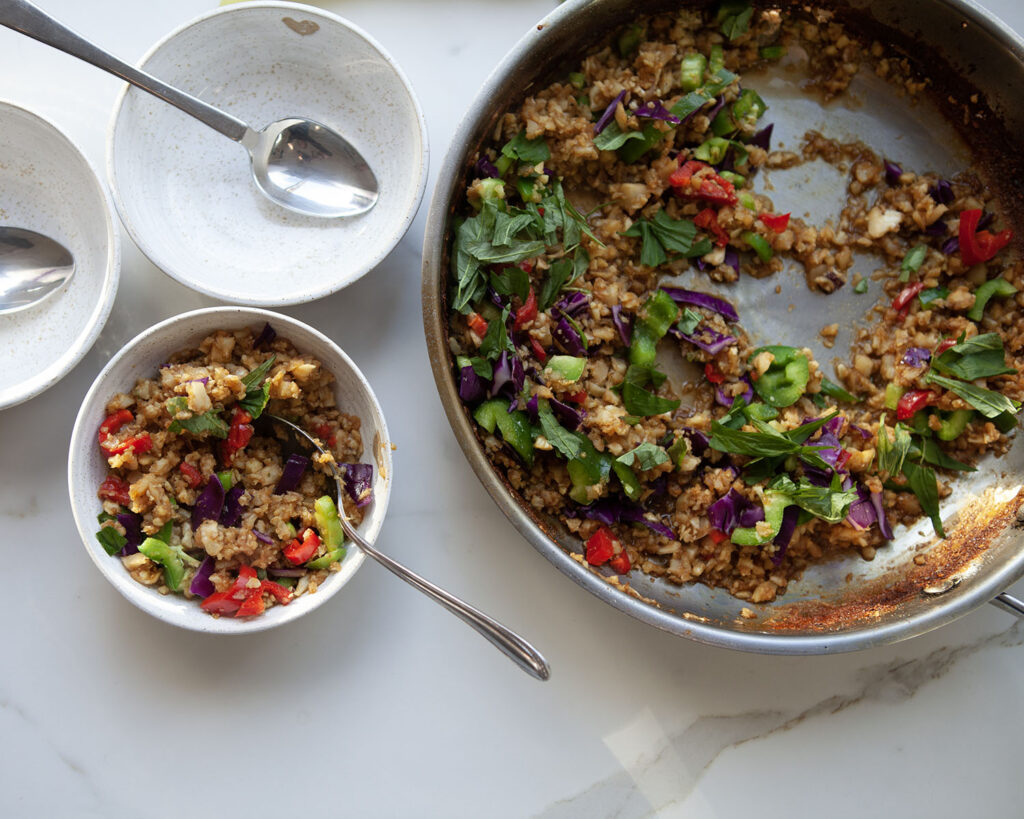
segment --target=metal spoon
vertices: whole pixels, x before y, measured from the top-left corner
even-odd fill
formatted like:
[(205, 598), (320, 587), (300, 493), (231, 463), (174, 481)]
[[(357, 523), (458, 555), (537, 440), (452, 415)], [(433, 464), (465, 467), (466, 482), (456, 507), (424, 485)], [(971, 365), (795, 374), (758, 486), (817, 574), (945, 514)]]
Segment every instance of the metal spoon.
[(34, 231), (12, 227), (0, 227), (0, 315), (19, 311), (35, 305), (60, 289), (73, 276), (75, 265), (71, 253), (62, 245), (50, 238)]
[[(550, 675), (549, 666), (541, 654), (521, 637), (487, 615), (428, 581), (379, 551), (358, 533), (345, 514), (342, 494), (343, 486), (340, 474), (332, 459), (328, 458), (328, 463), (337, 488), (337, 506), (344, 532), (361, 550), (393, 573), (429, 596), (476, 630), (529, 674), (540, 680), (547, 680)], [(322, 454), (327, 454), (317, 441), (300, 427), (280, 417), (264, 413), (259, 421), (276, 423), (297, 448), (303, 443), (306, 450), (313, 449)]]
[(127, 64), (81, 37), (26, 0), (0, 0), (0, 24), (33, 38), (111, 73), (171, 104), (245, 147), (249, 153), (253, 178), (260, 190), (274, 202), (293, 211), (319, 217), (342, 217), (360, 214), (374, 207), (379, 195), (379, 185), (367, 162), (346, 139), (325, 125), (303, 118), (285, 118), (257, 131), (244, 122)]

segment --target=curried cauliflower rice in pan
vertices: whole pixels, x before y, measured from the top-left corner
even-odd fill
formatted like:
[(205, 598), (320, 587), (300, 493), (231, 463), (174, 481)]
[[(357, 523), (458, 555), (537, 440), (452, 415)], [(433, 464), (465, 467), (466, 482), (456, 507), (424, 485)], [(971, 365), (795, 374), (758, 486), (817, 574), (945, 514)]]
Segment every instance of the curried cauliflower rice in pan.
[(356, 463), (363, 450), (359, 418), (343, 413), (336, 405), (332, 376), (315, 357), (300, 353), (268, 324), (256, 335), (249, 329), (215, 332), (197, 346), (172, 355), (153, 378), (139, 380), (130, 392), (117, 394), (106, 405), (107, 416), (98, 430), (98, 443), (107, 459), (109, 473), (97, 491), (103, 505), (97, 537), (110, 556), (118, 556), (134, 580), (160, 591), (197, 599), (203, 609), (215, 616), (255, 617), (274, 604), (288, 605), (294, 597), (315, 592), (331, 571), (338, 571), (345, 552), (333, 481), (325, 465), (297, 453), (286, 456), (272, 426), (258, 423), (264, 413), (287, 418), (316, 436), (340, 467), (346, 492), (345, 511), (356, 526), (372, 496), (372, 465)]
[[(813, 77), (805, 90), (825, 100), (842, 94), (858, 71), (874, 71), (912, 98), (926, 89), (903, 59), (878, 42), (861, 42), (823, 9), (726, 2), (717, 7), (652, 17), (625, 27), (568, 73), (527, 97), (498, 121), (492, 139), (475, 158), (451, 243), (450, 344), (459, 390), (492, 461), (522, 498), (539, 513), (555, 515), (585, 543), (581, 560), (623, 578), (636, 570), (677, 583), (700, 581), (754, 603), (773, 601), (810, 564), (853, 549), (868, 560), (893, 537), (893, 528), (927, 517), (942, 538), (941, 504), (952, 480), (986, 454), (1006, 451), (1024, 392), (1021, 269), (996, 201), (970, 167), (951, 179), (903, 171), (915, 157), (883, 157), (861, 142), (842, 143), (812, 130), (791, 150), (773, 149), (771, 110), (743, 75), (788, 58)], [(849, 358), (826, 370), (806, 347), (751, 344), (732, 302), (673, 282), (692, 267), (725, 289), (742, 276), (764, 279), (797, 262), (813, 291), (865, 293), (868, 281), (854, 254), (867, 254), (883, 293), (866, 326), (857, 328)], [(776, 212), (770, 198), (753, 192), (752, 179), (763, 169), (791, 168), (820, 158), (846, 175), (846, 200), (839, 220), (817, 223), (812, 215)], [(659, 365), (672, 349), (694, 370), (691, 382), (675, 387)], [(826, 323), (821, 338), (830, 348), (840, 328)]]

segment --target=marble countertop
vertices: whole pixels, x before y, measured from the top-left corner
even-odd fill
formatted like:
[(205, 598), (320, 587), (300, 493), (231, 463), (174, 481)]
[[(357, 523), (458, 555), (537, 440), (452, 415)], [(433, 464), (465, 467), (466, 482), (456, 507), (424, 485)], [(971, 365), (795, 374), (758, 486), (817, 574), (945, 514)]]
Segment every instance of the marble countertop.
[[(480, 486), (460, 453), (437, 400), (421, 330), (419, 281), (426, 201), (408, 235), (377, 270), (338, 295), (287, 312), (323, 330), (347, 350), (374, 385), (396, 440), (394, 491), (380, 547), (524, 634), (552, 661), (553, 678), (543, 685), (525, 676), (464, 625), (372, 564), (340, 594), (297, 624), (235, 640), (186, 633), (142, 615), (108, 586), (82, 549), (68, 506), (65, 473), (67, 443), (81, 397), (100, 368), (125, 341), (157, 320), (214, 302), (181, 287), (150, 264), (124, 235), (121, 290), (101, 339), (71, 374), (43, 395), (0, 414), (0, 520), (4, 582), (0, 616), (8, 625), (0, 671), (0, 814), (9, 817), (156, 817), (184, 815), (280, 815), (556, 817), (909, 816), (1022, 815), (1024, 794), (1016, 750), (1024, 725), (1024, 624), (989, 605), (938, 631), (892, 646), (849, 655), (804, 658), (757, 656), (704, 647), (635, 622), (569, 582), (515, 532)], [(404, 68), (420, 97), (429, 127), (433, 178), (461, 115), (483, 78), (520, 36), (556, 4), (552, 0), (355, 0), (321, 4), (370, 31)], [(119, 81), (8, 30), (0, 30), (0, 97), (29, 105), (67, 131), (98, 167), (103, 167), (105, 131)], [(216, 0), (43, 0), (47, 10), (116, 53), (133, 61), (168, 30), (211, 7)], [(1024, 6), (1012, 0), (990, 0), (986, 5), (1018, 30), (1024, 30)]]

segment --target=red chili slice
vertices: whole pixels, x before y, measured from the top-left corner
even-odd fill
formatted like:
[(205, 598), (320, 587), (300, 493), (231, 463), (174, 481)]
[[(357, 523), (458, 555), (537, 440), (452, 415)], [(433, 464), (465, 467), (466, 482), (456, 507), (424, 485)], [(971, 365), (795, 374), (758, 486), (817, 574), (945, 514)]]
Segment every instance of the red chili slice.
[(122, 479), (114, 475), (108, 475), (101, 484), (98, 490), (98, 498), (105, 500), (109, 500), (123, 506), (130, 507), (131, 501), (129, 490), (129, 484)]
[(781, 234), (787, 229), (791, 214), (789, 213), (782, 214), (766, 213), (762, 213), (758, 217), (763, 224), (777, 234)]
[(905, 319), (909, 311), (913, 298), (919, 294), (924, 288), (924, 282), (916, 282), (903, 288), (893, 301), (892, 306), (898, 313), (898, 315), (901, 320)]
[(738, 201), (733, 184), (717, 174), (711, 166), (698, 160), (687, 160), (670, 175), (669, 183), (678, 195), (690, 198), (703, 199), (712, 203), (722, 205), (732, 205)]
[(98, 442), (102, 445), (111, 435), (115, 433), (124, 425), (133, 421), (135, 416), (127, 409), (121, 409), (108, 416), (101, 424), (98, 430)]
[(720, 384), (724, 382), (725, 378), (724, 374), (718, 371), (714, 364), (708, 361), (705, 365), (705, 376), (712, 384)]
[(548, 357), (548, 355), (541, 344), (534, 338), (530, 336), (530, 344), (533, 352), (539, 363), (544, 364)]
[(899, 400), (897, 404), (897, 420), (908, 420), (919, 411), (929, 405), (935, 402), (937, 398), (937, 394), (930, 390), (914, 390), (904, 394)]
[(615, 538), (611, 531), (606, 526), (602, 526), (586, 541), (586, 559), (589, 564), (597, 566), (606, 563), (615, 556)]
[(987, 230), (976, 230), (982, 215), (981, 209), (971, 209), (961, 212), (959, 227), (959, 242), (961, 258), (965, 265), (972, 266), (990, 260), (1011, 241), (1013, 234), (1012, 230), (1006, 229), (994, 235)]
[(185, 478), (191, 488), (197, 488), (203, 481), (203, 477), (201, 472), (191, 464), (183, 461), (179, 464), (179, 469)]
[(710, 232), (715, 236), (715, 242), (718, 246), (723, 247), (727, 245), (729, 240), (729, 234), (722, 228), (717, 219), (717, 211), (711, 208), (705, 208), (698, 213), (694, 218), (694, 222), (697, 227)]
[(538, 305), (536, 296), (533, 288), (531, 287), (527, 298), (523, 305), (516, 311), (515, 317), (513, 325), (513, 330), (518, 331), (522, 329), (525, 325), (537, 317), (538, 313)]
[(467, 323), (470, 329), (478, 336), (482, 338), (486, 335), (488, 327), (488, 322), (481, 316), (477, 313), (473, 312), (467, 318)]

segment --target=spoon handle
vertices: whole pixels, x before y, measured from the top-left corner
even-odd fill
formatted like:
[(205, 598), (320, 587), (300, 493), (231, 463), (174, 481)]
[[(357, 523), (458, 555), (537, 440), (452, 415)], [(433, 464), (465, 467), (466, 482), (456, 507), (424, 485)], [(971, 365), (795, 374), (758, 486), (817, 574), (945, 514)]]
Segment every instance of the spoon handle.
[(439, 603), (482, 635), (529, 674), (540, 680), (547, 680), (551, 673), (545, 658), (527, 641), (489, 616), (432, 583), (376, 549), (364, 540), (342, 515), (343, 527), (346, 533), (363, 551), (397, 576), (409, 583)]
[(241, 142), (250, 129), (247, 124), (163, 82), (117, 58), (72, 31), (26, 0), (0, 0), (0, 24), (93, 65), (115, 75), (171, 104), (236, 142)]

